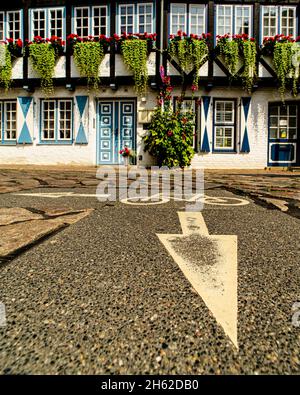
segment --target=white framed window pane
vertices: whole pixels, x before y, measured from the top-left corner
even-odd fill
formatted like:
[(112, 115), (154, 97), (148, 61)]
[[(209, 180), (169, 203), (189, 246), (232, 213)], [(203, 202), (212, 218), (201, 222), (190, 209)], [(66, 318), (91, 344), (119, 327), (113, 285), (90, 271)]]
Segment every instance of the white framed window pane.
[(252, 18), (252, 6), (235, 6), (235, 34), (246, 34), (250, 36), (252, 35), (252, 28), (251, 24)]
[(187, 31), (187, 26), (186, 22), (187, 18), (187, 8), (186, 4), (181, 4), (171, 3), (170, 10), (170, 18), (171, 22), (170, 31), (171, 34), (177, 34), (177, 33), (180, 29), (183, 33)]
[(143, 4), (138, 4), (138, 33), (152, 33), (153, 31), (153, 25), (152, 21), (153, 15), (153, 4), (151, 3), (147, 3)]
[(81, 37), (88, 37), (89, 35), (89, 7), (75, 7), (74, 12), (74, 20), (75, 34), (76, 34)]
[(191, 4), (190, 6), (189, 13), (190, 27), (189, 25), (190, 30), (190, 34), (202, 35), (200, 34), (205, 33), (206, 33), (206, 10), (207, 8), (205, 4), (198, 4), (200, 5)]
[(70, 100), (59, 100), (58, 103), (58, 137), (57, 135), (58, 140), (70, 140), (72, 137), (72, 101)]
[(235, 111), (235, 105), (233, 101), (216, 101), (215, 104), (215, 123), (222, 124), (232, 124), (234, 123)]
[(134, 11), (134, 5), (132, 4), (129, 4), (125, 5), (119, 5), (120, 26), (120, 33), (128, 33), (126, 34), (134, 33), (134, 16), (135, 18)]
[(263, 6), (262, 9), (262, 29), (263, 37), (273, 36), (277, 34), (277, 21), (278, 17), (277, 8), (276, 6)]
[(4, 12), (0, 12), (0, 40), (3, 41), (5, 40), (5, 14)]
[(11, 11), (7, 12), (7, 36), (8, 38), (12, 38), (15, 40), (22, 37), (21, 30), (21, 11), (19, 10), (17, 11)]
[(93, 8), (92, 6), (92, 11), (93, 35), (96, 36), (104, 35), (108, 35), (107, 27), (108, 23), (107, 6), (94, 6)]
[(234, 147), (234, 127), (220, 126), (216, 126), (215, 129), (215, 148), (220, 149), (233, 149)]
[(296, 7), (282, 7), (284, 6), (280, 7), (280, 24), (281, 28), (279, 34), (283, 34), (287, 36), (290, 35), (295, 38), (296, 36)]
[(49, 33), (50, 37), (52, 36), (56, 36), (62, 38), (64, 37), (64, 27), (63, 29), (64, 21), (64, 10), (62, 9), (49, 9)]
[(55, 100), (45, 100), (43, 101), (42, 112), (42, 139), (45, 140), (55, 140), (55, 126), (56, 122), (55, 109)]
[(32, 34), (33, 38), (36, 36), (40, 36), (45, 39), (47, 35), (46, 30), (46, 10), (44, 9), (42, 10), (32, 10), (32, 14), (31, 12), (32, 18), (31, 22), (32, 24)]
[(16, 101), (7, 101), (5, 102), (4, 103), (4, 132), (5, 140), (16, 140), (16, 135), (17, 127), (16, 122), (17, 124), (17, 113), (16, 115), (17, 108)]
[(233, 33), (232, 25), (233, 23), (233, 6), (229, 5), (217, 5), (216, 8), (216, 16), (217, 14), (216, 23), (216, 35), (234, 34)]

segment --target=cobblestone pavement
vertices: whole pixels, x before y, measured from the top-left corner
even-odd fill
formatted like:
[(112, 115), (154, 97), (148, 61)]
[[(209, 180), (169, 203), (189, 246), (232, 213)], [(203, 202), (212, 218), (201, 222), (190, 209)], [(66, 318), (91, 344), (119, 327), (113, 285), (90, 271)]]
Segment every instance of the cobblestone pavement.
[[(151, 206), (131, 206), (117, 202), (102, 203), (87, 195), (95, 193), (95, 169), (68, 170), (36, 169), (19, 174), (19, 170), (0, 170), (0, 185), (20, 189), (3, 192), (0, 198), (0, 213), (2, 207), (2, 226), (12, 226), (12, 207), (18, 214), (19, 220), (44, 221), (54, 213), (57, 218), (69, 211), (71, 216), (88, 211), (88, 215), (69, 226), (65, 226), (0, 265), (0, 300), (6, 307), (6, 326), (0, 327), (0, 374), (137, 374), (141, 373), (174, 374), (251, 374), (300, 373), (300, 329), (293, 324), (293, 305), (300, 300), (300, 224), (299, 220), (278, 210), (270, 210), (245, 197), (249, 204), (242, 206), (204, 205), (203, 216), (211, 235), (238, 235), (238, 351), (233, 345), (202, 300), (158, 239), (156, 233), (181, 233), (177, 212), (184, 210), (184, 202), (172, 202)], [(206, 193), (216, 198), (237, 198), (221, 184), (225, 177), (233, 183), (238, 175), (224, 175), (219, 172), (208, 172)], [(87, 196), (73, 197), (63, 196), (53, 199), (46, 197), (14, 194), (23, 189), (25, 193), (36, 192), (85, 192)], [(288, 173), (266, 174), (259, 176), (275, 184), (276, 177), (285, 178)], [(299, 183), (296, 174), (291, 173), (290, 186)], [(2, 185), (3, 176), (10, 185)], [(253, 177), (250, 172), (239, 177)]]

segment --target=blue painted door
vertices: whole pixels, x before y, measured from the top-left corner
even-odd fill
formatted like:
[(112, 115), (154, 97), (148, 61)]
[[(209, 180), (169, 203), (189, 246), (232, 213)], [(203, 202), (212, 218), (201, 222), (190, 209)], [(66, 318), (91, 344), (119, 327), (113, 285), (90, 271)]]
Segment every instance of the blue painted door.
[(300, 110), (299, 102), (295, 102), (284, 103), (273, 103), (269, 105), (269, 131), (268, 154), (268, 166), (300, 166)]
[(98, 115), (97, 160), (97, 164), (123, 164), (123, 158), (119, 151), (127, 147), (135, 151), (136, 143), (136, 105), (134, 100), (102, 100), (98, 102)]

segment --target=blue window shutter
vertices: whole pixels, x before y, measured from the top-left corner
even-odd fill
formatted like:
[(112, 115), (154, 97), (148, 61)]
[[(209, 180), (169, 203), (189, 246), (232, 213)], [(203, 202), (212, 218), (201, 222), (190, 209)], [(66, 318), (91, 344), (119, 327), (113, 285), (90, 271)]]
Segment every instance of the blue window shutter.
[(204, 122), (201, 122), (204, 124), (203, 133), (202, 143), (201, 148), (201, 152), (210, 152), (210, 148), (208, 136), (207, 124), (209, 109), (211, 98), (210, 96), (202, 96), (202, 116), (204, 120)]
[(86, 109), (87, 111), (88, 103), (88, 96), (76, 96), (76, 103), (78, 111), (79, 120), (78, 121), (78, 128), (76, 137), (75, 142), (77, 144), (88, 144), (87, 135), (85, 128), (84, 121), (84, 116)]
[(251, 97), (243, 97), (241, 98), (242, 104), (242, 113), (241, 115), (244, 120), (244, 127), (242, 141), (240, 152), (243, 153), (249, 153), (250, 151), (250, 147), (248, 133), (248, 122), (249, 110), (251, 101)]
[(18, 140), (18, 144), (32, 144), (32, 139), (30, 131), (28, 125), (29, 117), (32, 116), (30, 109), (32, 105), (33, 101), (33, 97), (18, 97), (18, 101), (19, 107), (22, 111), (20, 116), (22, 117), (21, 126)]

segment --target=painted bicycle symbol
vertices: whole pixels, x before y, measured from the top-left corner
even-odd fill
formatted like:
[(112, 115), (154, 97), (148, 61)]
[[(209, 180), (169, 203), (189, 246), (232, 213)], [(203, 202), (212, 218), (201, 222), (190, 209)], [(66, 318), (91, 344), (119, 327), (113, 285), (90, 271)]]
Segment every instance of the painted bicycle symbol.
[(196, 194), (190, 197), (185, 198), (173, 196), (164, 196), (160, 194), (157, 194), (149, 196), (140, 198), (138, 197), (121, 199), (121, 203), (132, 205), (154, 205), (163, 204), (167, 203), (172, 200), (175, 201), (180, 201), (188, 203), (195, 203), (199, 202), (205, 205), (226, 206), (244, 206), (250, 204), (247, 200), (235, 197), (217, 197), (206, 195), (200, 194)]

